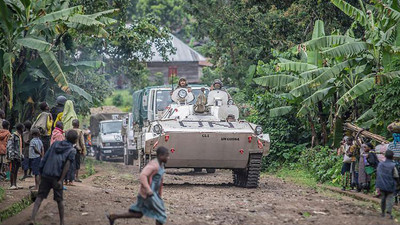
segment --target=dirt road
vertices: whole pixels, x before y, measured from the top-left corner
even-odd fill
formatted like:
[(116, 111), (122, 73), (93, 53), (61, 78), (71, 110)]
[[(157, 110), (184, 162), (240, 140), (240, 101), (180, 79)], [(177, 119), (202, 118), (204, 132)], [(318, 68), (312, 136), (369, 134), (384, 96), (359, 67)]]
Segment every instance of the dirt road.
[[(222, 170), (218, 171), (214, 174), (194, 174), (188, 170), (168, 170), (164, 180), (164, 198), (168, 213), (168, 224), (210, 225), (223, 224), (357, 224), (394, 224), (394, 221), (379, 218), (378, 213), (371, 203), (366, 203), (331, 193), (318, 193), (312, 189), (301, 187), (271, 176), (262, 176), (260, 188), (254, 189), (235, 188), (231, 184), (231, 172)], [(66, 207), (66, 224), (97, 224), (107, 224), (105, 217), (105, 212), (124, 212), (135, 200), (139, 184), (137, 180), (138, 170), (136, 166), (127, 167), (119, 163), (104, 163), (97, 167), (98, 173), (84, 180), (84, 182), (75, 187), (70, 187), (65, 191)], [(37, 222), (41, 224), (58, 224), (58, 216), (56, 204), (50, 196), (39, 213)], [(29, 207), (18, 215), (8, 220), (4, 224), (26, 224), (33, 207)], [(140, 220), (125, 220), (117, 221), (116, 224), (155, 224), (150, 218)]]

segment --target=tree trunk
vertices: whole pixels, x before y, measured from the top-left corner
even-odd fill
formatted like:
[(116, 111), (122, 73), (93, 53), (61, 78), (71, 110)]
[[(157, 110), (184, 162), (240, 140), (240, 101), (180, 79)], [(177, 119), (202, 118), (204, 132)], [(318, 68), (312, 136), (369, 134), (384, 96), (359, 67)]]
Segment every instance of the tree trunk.
[(318, 145), (319, 145), (319, 141), (317, 135), (314, 124), (310, 115), (308, 115), (307, 118), (310, 125), (311, 130), (312, 134), (312, 137), (311, 146), (314, 147)]
[(318, 106), (319, 120), (320, 120), (322, 136), (322, 144), (325, 145), (327, 143), (328, 135), (327, 131), (326, 118), (323, 111), (323, 105), (321, 101), (320, 100), (317, 104)]

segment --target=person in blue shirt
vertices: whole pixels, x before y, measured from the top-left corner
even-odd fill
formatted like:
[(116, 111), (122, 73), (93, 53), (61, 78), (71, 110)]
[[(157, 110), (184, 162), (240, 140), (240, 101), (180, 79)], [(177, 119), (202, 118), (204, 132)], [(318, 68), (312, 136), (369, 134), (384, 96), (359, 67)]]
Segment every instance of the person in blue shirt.
[(75, 157), (76, 152), (73, 146), (79, 136), (75, 130), (69, 130), (66, 135), (66, 140), (57, 142), (54, 143), (46, 153), (39, 166), (39, 171), (41, 175), (41, 180), (36, 200), (34, 206), (31, 218), (31, 224), (36, 224), (35, 218), (42, 202), (48, 195), (51, 189), (53, 189), (54, 196), (54, 200), (57, 202), (59, 211), (60, 225), (64, 225), (64, 215), (63, 192), (63, 181), (69, 169), (69, 168)]
[(44, 154), (44, 146), (40, 138), (40, 131), (38, 128), (34, 128), (31, 130), (32, 140), (30, 141), (29, 148), (29, 164), (35, 177), (35, 184), (34, 189), (38, 191), (40, 180), (40, 176), (39, 168), (41, 160), (41, 156), (42, 158)]

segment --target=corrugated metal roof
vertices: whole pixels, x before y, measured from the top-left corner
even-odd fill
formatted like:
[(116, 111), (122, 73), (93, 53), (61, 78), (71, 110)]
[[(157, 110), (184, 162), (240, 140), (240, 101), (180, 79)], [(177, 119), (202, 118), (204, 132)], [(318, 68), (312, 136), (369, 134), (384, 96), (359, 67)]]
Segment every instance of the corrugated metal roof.
[[(176, 48), (176, 53), (168, 56), (168, 61), (183, 62), (191, 62), (206, 61), (207, 59), (199, 53), (191, 48), (179, 39), (173, 35), (171, 34), (170, 34), (173, 47)], [(164, 62), (164, 61), (162, 57), (157, 51), (154, 45), (153, 44), (152, 49), (154, 56), (149, 60), (146, 61), (148, 62)]]

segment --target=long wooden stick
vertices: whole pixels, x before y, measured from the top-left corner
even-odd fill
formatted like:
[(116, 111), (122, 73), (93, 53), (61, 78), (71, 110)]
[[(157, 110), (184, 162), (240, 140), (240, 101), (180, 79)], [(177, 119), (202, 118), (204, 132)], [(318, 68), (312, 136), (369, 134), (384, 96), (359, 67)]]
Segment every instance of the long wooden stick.
[(374, 134), (359, 127), (350, 123), (345, 123), (344, 126), (344, 128), (355, 132), (359, 132), (361, 131), (360, 135), (364, 136), (371, 139), (375, 140), (381, 143), (386, 143), (384, 144), (390, 143), (384, 137), (376, 134)]

